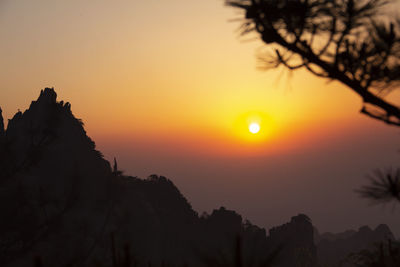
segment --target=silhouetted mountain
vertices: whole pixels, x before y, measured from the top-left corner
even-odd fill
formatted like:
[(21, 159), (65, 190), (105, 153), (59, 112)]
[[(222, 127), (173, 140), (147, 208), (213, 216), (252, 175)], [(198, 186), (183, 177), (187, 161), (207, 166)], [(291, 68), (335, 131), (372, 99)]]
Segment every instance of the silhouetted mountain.
[(0, 238), (2, 242), (0, 254), (0, 265), (17, 260), (14, 265), (20, 267), (25, 259), (28, 263), (35, 254), (48, 256), (50, 262), (56, 259), (62, 259), (66, 263), (71, 262), (76, 258), (83, 258), (91, 246), (97, 241), (97, 237), (104, 232), (104, 226), (108, 211), (112, 205), (110, 195), (112, 187), (111, 173), (109, 164), (95, 148), (94, 142), (87, 137), (81, 122), (72, 115), (69, 103), (56, 102), (56, 94), (53, 89), (48, 88), (42, 91), (37, 101), (32, 102), (28, 110), (23, 113), (19, 111), (8, 123), (1, 149), (2, 153), (0, 184), (1, 189), (0, 200), (2, 218), (0, 230)]
[(280, 263), (284, 266), (316, 266), (317, 262), (316, 257), (316, 249), (313, 238), (313, 226), (309, 217), (303, 214), (299, 214), (298, 216), (292, 217), (291, 221), (281, 226), (275, 227), (269, 231), (270, 235), (268, 239), (269, 243), (269, 247), (282, 247), (282, 251), (278, 258)]
[(345, 239), (355, 234), (358, 231), (352, 230), (347, 230), (343, 232), (339, 233), (332, 233), (328, 232), (321, 234), (319, 234), (319, 232), (317, 228), (314, 228), (314, 243), (317, 244), (318, 244), (322, 241), (320, 240), (334, 241), (338, 239)]
[[(25, 112), (17, 112), (4, 130), (3, 118), (0, 110), (0, 219), (0, 266), (32, 266), (33, 258), (42, 257), (44, 266), (91, 266), (96, 262), (101, 262), (102, 266), (109, 266), (117, 260), (120, 251), (128, 251), (137, 266), (146, 265), (150, 262), (155, 266), (164, 264), (197, 266), (201, 265), (226, 266), (242, 261), (248, 265), (265, 262), (278, 250), (278, 266), (287, 267), (300, 263), (304, 266), (314, 266), (316, 262), (316, 250), (313, 240), (313, 227), (309, 218), (301, 214), (292, 218), (289, 223), (271, 229), (268, 237), (265, 230), (245, 221), (235, 212), (222, 208), (215, 210), (209, 215), (198, 216), (189, 203), (171, 181), (163, 176), (151, 175), (147, 179), (125, 176), (118, 170), (116, 160), (113, 168), (95, 148), (95, 144), (86, 134), (81, 121), (73, 116), (70, 103), (58, 102), (54, 89), (46, 88)], [(357, 244), (362, 244), (362, 237), (369, 234), (362, 230)], [(380, 237), (387, 229), (380, 227), (377, 231)]]
[[(351, 230), (336, 234), (326, 233), (319, 235), (316, 231), (314, 234), (317, 241), (317, 255), (319, 263), (324, 264), (327, 266), (337, 266), (350, 254), (359, 252), (365, 249), (371, 249), (374, 244), (379, 243), (385, 243), (389, 240), (395, 240), (393, 233), (391, 231), (387, 225), (381, 224), (374, 230), (373, 230), (367, 226), (360, 227), (358, 231)], [(342, 266), (348, 266), (347, 264)]]

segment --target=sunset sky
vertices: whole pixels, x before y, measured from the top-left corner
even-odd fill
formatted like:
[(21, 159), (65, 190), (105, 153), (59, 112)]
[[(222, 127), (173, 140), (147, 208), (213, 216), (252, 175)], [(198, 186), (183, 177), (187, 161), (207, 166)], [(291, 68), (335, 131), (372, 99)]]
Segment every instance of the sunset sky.
[[(353, 190), (366, 183), (365, 176), (374, 169), (396, 167), (399, 161), (400, 129), (388, 126), (360, 115), (361, 99), (339, 83), (318, 79), (304, 71), (289, 73), (281, 69), (266, 72), (258, 69), (257, 53), (264, 45), (258, 40), (246, 41), (254, 36), (240, 37), (238, 32), (240, 12), (224, 6), (223, 0), (80, 1), (76, 0), (62, 1), (0, 0), (0, 104), (5, 118), (11, 118), (18, 109), (24, 111), (44, 87), (54, 87), (58, 94), (58, 99), (71, 102), (74, 115), (83, 120), (88, 133), (108, 160), (115, 156), (126, 174), (142, 177), (155, 173), (170, 178), (199, 213), (223, 206), (235, 210), (254, 223), (267, 228), (284, 222), (299, 213), (306, 213), (321, 231), (341, 231), (367, 224), (373, 227), (380, 223), (387, 223), (396, 234), (400, 236), (400, 206), (368, 206), (368, 202), (357, 197)], [(248, 132), (248, 123), (260, 119), (261, 129), (257, 135)]]

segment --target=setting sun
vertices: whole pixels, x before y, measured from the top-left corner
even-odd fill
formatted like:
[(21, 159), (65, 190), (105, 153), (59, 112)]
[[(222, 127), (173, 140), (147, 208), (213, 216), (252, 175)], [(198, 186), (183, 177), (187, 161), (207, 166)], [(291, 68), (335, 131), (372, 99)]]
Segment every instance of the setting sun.
[(257, 134), (260, 130), (260, 125), (256, 123), (251, 123), (249, 126), (249, 131), (254, 134)]
[(236, 115), (236, 119), (232, 122), (232, 132), (237, 138), (235, 142), (243, 145), (245, 144), (248, 148), (252, 147), (253, 151), (254, 152), (259, 149), (255, 149), (253, 145), (256, 145), (258, 148), (265, 147), (264, 145), (271, 144), (274, 137), (278, 131), (277, 125), (274, 119), (268, 114), (262, 111), (258, 110), (254, 110), (241, 113)]

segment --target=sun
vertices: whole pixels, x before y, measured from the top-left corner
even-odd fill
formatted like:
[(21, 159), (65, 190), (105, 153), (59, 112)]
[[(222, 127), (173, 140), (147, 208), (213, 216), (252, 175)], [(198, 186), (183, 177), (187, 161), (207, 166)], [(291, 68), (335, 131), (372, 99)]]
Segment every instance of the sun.
[(249, 127), (249, 131), (254, 134), (257, 134), (260, 130), (260, 125), (258, 123), (254, 123), (254, 122), (250, 124)]
[(231, 132), (238, 137), (238, 141), (244, 144), (249, 145), (257, 144), (257, 145), (266, 143), (271, 141), (274, 134), (276, 130), (276, 126), (274, 121), (269, 114), (259, 111), (252, 111), (248, 112), (244, 112), (238, 115), (236, 119), (232, 125)]

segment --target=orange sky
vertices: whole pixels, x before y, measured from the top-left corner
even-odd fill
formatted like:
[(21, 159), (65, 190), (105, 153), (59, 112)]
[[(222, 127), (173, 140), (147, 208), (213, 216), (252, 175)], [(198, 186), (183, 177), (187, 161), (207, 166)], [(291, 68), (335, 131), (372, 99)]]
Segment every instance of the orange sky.
[[(263, 46), (259, 41), (243, 42), (246, 38), (238, 38), (238, 23), (228, 21), (241, 16), (235, 10), (225, 7), (222, 0), (187, 0), (105, 1), (3, 0), (0, 4), (0, 82), (0, 105), (8, 119), (19, 109), (24, 110), (43, 87), (55, 87), (60, 99), (71, 102), (74, 114), (85, 122), (87, 132), (108, 157), (122, 155), (126, 170), (133, 175), (148, 175), (151, 169), (128, 163), (135, 158), (128, 153), (144, 154), (142, 166), (153, 166), (155, 171), (173, 175), (177, 184), (197, 208), (209, 208), (185, 179), (193, 180), (187, 172), (171, 172), (169, 168), (162, 169), (164, 159), (161, 155), (158, 161), (144, 155), (151, 150), (157, 155), (166, 154), (181, 157), (189, 155), (199, 160), (218, 158), (223, 160), (280, 155), (302, 150), (306, 154), (322, 151), (324, 147), (345, 146), (358, 139), (363, 132), (375, 141), (386, 135), (396, 141), (398, 131), (380, 124), (360, 115), (361, 101), (356, 95), (338, 83), (328, 83), (302, 71), (290, 75), (282, 70), (264, 72), (257, 70), (256, 51)], [(247, 114), (257, 114), (265, 120), (261, 129), (266, 138), (260, 138), (247, 132), (245, 123)], [(370, 170), (366, 167), (356, 175), (361, 177)], [(397, 162), (397, 157), (391, 156), (385, 163)], [(261, 162), (253, 172), (261, 172)], [(259, 216), (253, 216), (263, 223)]]
[[(36, 97), (38, 90), (46, 86), (55, 87), (61, 98), (71, 101), (75, 112), (85, 121), (90, 134), (94, 136), (107, 136), (122, 135), (128, 142), (131, 137), (148, 139), (161, 134), (186, 139), (216, 136), (232, 143), (239, 142), (237, 121), (244, 114), (251, 112), (265, 113), (275, 124), (266, 126), (274, 139), (282, 139), (290, 132), (296, 132), (316, 123), (329, 124), (331, 120), (353, 119), (360, 100), (337, 84), (329, 85), (305, 73), (299, 73), (287, 82), (287, 73), (277, 71), (265, 73), (256, 70), (255, 50), (261, 46), (261, 42), (241, 43), (236, 30), (240, 24), (227, 21), (238, 16), (233, 10), (225, 7), (221, 1), (147, 1), (139, 4), (134, 1), (119, 1), (117, 5), (108, 1), (96, 1), (95, 5), (78, 1), (63, 2), (57, 1), (8, 1), (2, 2), (0, 22), (2, 36), (7, 36), (1, 45), (2, 57), (1, 74), (2, 82), (1, 99), (7, 99), (2, 104), (8, 115), (21, 106), (21, 99), (32, 99)], [(338, 109), (339, 102), (343, 105)]]

